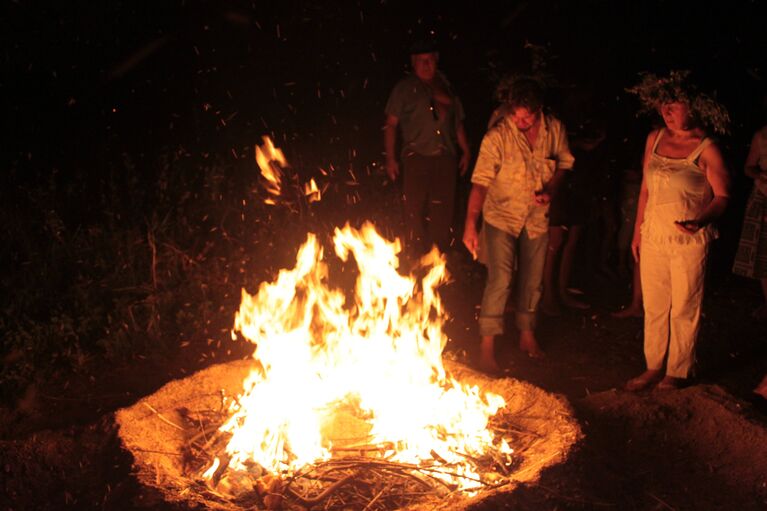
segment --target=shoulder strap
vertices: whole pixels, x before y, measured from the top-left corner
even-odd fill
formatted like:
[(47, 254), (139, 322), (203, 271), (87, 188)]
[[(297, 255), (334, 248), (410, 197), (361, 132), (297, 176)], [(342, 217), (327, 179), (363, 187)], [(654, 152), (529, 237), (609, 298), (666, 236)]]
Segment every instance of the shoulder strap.
[(699, 145), (686, 159), (687, 160), (692, 162), (696, 161), (702, 152), (706, 147), (712, 143), (712, 140), (709, 138), (704, 138)]
[(656, 150), (662, 135), (665, 129), (666, 128), (660, 128), (657, 135), (653, 145), (652, 148), (651, 153), (654, 154), (656, 153)]

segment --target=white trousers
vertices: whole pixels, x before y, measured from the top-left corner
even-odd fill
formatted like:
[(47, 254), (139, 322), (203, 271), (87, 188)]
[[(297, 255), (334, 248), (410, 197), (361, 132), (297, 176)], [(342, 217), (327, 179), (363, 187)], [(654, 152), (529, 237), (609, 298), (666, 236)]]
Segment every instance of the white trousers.
[(695, 360), (695, 347), (698, 334), (708, 249), (708, 244), (678, 244), (674, 243), (658, 244), (643, 240), (640, 251), (640, 270), (644, 307), (644, 351), (648, 369), (659, 370), (666, 359), (666, 375), (683, 378), (688, 376)]

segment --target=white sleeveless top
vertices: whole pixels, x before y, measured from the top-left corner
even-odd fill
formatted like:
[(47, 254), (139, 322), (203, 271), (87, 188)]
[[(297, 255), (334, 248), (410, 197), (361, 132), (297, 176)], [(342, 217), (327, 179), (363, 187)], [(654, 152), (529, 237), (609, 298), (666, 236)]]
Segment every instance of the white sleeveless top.
[(718, 233), (713, 225), (709, 224), (694, 234), (683, 233), (676, 225), (674, 221), (695, 219), (713, 198), (713, 192), (706, 178), (705, 172), (695, 162), (702, 152), (712, 141), (708, 138), (704, 138), (699, 145), (685, 158), (669, 158), (657, 154), (656, 149), (665, 129), (661, 129), (655, 141), (650, 155), (645, 177), (648, 190), (648, 199), (641, 228), (642, 239), (661, 244), (669, 243), (688, 244), (693, 243), (702, 244), (718, 237)]

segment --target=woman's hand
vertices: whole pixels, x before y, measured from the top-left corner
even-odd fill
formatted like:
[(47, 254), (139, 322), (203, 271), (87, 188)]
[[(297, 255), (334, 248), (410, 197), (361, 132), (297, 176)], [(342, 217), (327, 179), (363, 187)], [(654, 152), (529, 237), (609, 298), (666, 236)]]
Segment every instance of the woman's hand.
[(551, 201), (551, 194), (546, 190), (544, 189), (539, 191), (535, 191), (533, 197), (535, 204), (539, 206), (543, 206), (548, 205)]
[(634, 234), (631, 245), (631, 251), (635, 262), (639, 262), (640, 255), (641, 237), (641, 233), (637, 230)]
[(697, 220), (676, 220), (675, 224), (679, 230), (687, 234), (693, 235), (699, 231), (703, 227), (703, 223)]

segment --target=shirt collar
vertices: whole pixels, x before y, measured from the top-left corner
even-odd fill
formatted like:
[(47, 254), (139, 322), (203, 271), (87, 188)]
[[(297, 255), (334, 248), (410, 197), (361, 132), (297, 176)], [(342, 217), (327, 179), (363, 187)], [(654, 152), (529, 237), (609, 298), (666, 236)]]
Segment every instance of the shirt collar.
[[(545, 138), (548, 132), (548, 117), (543, 113), (543, 109), (539, 114), (540, 118), (540, 130), (537, 137), (536, 141), (536, 145), (538, 145), (538, 140), (541, 140), (541, 136)], [(510, 128), (515, 136), (523, 137), (524, 135), (511, 120), (511, 116), (507, 115), (503, 120)]]

